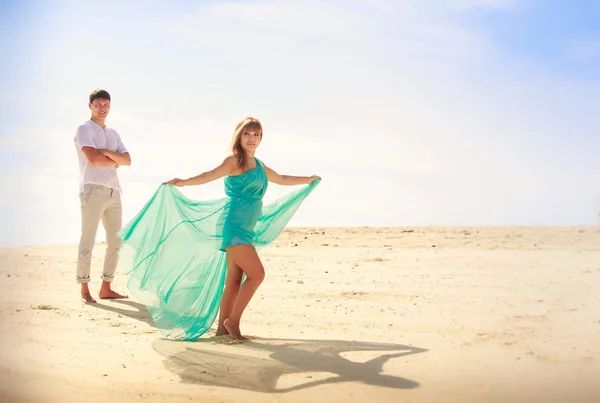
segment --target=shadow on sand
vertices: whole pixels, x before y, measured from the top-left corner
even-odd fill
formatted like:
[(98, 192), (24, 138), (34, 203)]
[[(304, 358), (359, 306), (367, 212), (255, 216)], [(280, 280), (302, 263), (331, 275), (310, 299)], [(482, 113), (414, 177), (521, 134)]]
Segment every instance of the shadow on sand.
[[(116, 299), (112, 300), (108, 300), (108, 303), (98, 301), (98, 303), (87, 305), (91, 307), (113, 312), (135, 319), (148, 324), (152, 327), (156, 327), (145, 305), (140, 303), (125, 299)], [(137, 311), (125, 308), (128, 307), (136, 309)], [(117, 307), (118, 305), (121, 305), (125, 307)]]
[[(268, 393), (282, 393), (336, 383), (353, 382), (396, 389), (412, 389), (421, 386), (417, 382), (394, 375), (382, 373), (384, 364), (392, 359), (427, 352), (427, 349), (397, 344), (333, 340), (271, 339), (254, 338), (244, 343), (232, 345), (230, 336), (202, 338), (195, 342), (175, 341), (161, 338), (153, 342), (153, 349), (166, 358), (164, 364), (167, 369), (180, 376), (182, 382), (196, 384), (237, 388)], [(149, 312), (143, 304), (129, 300), (112, 300), (107, 303), (88, 304), (89, 306), (123, 315), (144, 322), (155, 328)]]
[[(352, 382), (397, 389), (409, 389), (421, 386), (417, 382), (393, 375), (382, 373), (383, 365), (391, 359), (426, 352), (426, 349), (396, 344), (329, 340), (266, 339), (256, 338), (243, 344), (229, 345), (221, 338), (214, 337), (195, 342), (172, 341), (165, 339), (158, 339), (153, 344), (153, 348), (167, 359), (163, 362), (167, 369), (181, 377), (182, 382), (188, 383), (236, 388), (269, 393), (282, 393), (334, 383)], [(352, 361), (343, 355), (353, 357)]]

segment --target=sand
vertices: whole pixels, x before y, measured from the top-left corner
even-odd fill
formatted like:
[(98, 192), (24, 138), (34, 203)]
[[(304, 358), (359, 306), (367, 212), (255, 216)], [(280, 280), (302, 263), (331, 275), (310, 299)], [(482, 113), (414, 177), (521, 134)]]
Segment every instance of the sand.
[[(86, 305), (80, 301), (75, 276), (76, 245), (20, 248), (0, 250), (1, 402), (8, 402), (266, 402), (600, 402), (600, 227), (500, 227), (496, 228), (418, 227), (414, 228), (295, 228), (286, 230), (275, 243), (261, 253), (268, 276), (245, 313), (241, 331), (254, 337), (248, 343), (234, 344), (226, 337), (215, 338), (212, 331), (196, 342), (167, 341), (153, 325), (146, 310), (134, 299)], [(98, 244), (94, 251), (91, 288), (97, 294), (105, 244)], [(126, 277), (119, 268), (114, 288), (125, 293)]]

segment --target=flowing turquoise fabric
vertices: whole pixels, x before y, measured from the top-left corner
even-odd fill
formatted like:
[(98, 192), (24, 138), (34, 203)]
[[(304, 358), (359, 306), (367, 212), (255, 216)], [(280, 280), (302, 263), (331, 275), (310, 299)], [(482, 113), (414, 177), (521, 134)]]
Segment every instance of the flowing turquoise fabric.
[(226, 275), (226, 246), (252, 244), (257, 251), (268, 245), (277, 238), (304, 200), (320, 182), (320, 178), (295, 190), (263, 207), (262, 199), (267, 189), (268, 181), (261, 161), (256, 159), (257, 167), (236, 176), (225, 176), (225, 198), (206, 201), (198, 201), (187, 198), (173, 185), (161, 185), (144, 207), (118, 234), (123, 242), (120, 252), (120, 261), (128, 277), (128, 288), (148, 309), (156, 326), (168, 338), (182, 340), (195, 340), (205, 333), (213, 324), (217, 315)]

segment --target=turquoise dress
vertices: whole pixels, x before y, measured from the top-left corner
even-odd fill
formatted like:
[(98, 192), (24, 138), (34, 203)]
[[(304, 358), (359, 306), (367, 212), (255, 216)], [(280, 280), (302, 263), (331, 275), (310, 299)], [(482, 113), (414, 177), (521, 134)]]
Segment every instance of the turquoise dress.
[(226, 206), (222, 214), (224, 220), (223, 225), (223, 241), (221, 250), (225, 251), (227, 246), (234, 246), (242, 244), (253, 244), (253, 234), (255, 226), (261, 214), (263, 205), (262, 199), (267, 189), (268, 181), (264, 167), (259, 159), (255, 158), (257, 165), (254, 169), (249, 170), (237, 176), (227, 176), (225, 179), (225, 193), (230, 199), (229, 205)]
[(131, 292), (147, 307), (156, 326), (166, 337), (181, 340), (195, 340), (209, 330), (217, 316), (226, 274), (226, 247), (244, 244), (252, 245), (257, 251), (267, 246), (277, 238), (304, 200), (321, 181), (316, 179), (309, 185), (303, 186), (264, 206), (262, 200), (269, 184), (261, 161), (256, 159), (257, 167), (236, 176), (226, 176), (225, 181), (226, 197), (214, 200), (200, 201), (189, 199), (172, 185), (161, 185), (142, 209), (118, 234), (123, 242), (120, 252), (120, 262), (129, 278), (127, 285)]

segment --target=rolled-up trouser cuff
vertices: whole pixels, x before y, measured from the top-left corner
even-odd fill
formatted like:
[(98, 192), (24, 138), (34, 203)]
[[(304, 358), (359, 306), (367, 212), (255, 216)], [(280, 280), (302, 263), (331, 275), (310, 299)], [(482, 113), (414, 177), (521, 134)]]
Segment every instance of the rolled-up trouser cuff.
[(76, 276), (76, 280), (78, 284), (89, 283), (90, 281), (90, 277), (82, 277)]

